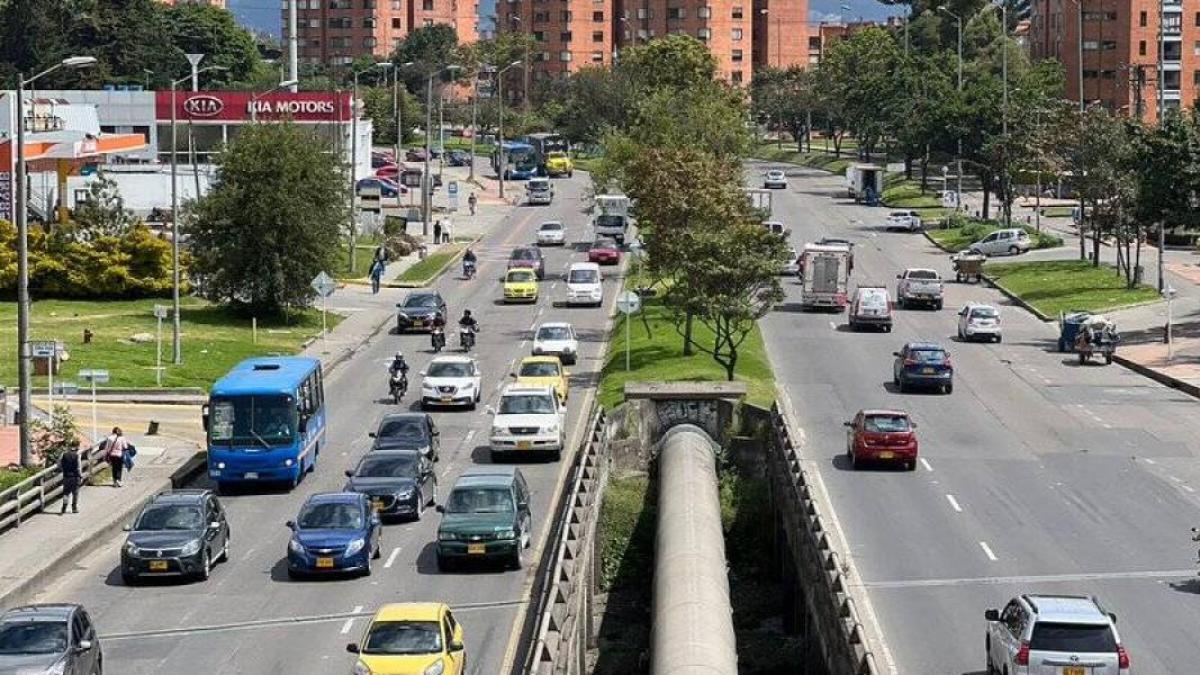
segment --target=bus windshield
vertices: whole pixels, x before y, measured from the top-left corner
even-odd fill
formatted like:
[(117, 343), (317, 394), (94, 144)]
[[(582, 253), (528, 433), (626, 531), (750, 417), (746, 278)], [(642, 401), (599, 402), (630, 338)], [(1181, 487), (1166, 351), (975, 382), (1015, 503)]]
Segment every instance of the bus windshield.
[(290, 444), (293, 440), (297, 422), (296, 406), (291, 397), (280, 395), (247, 395), (234, 397), (215, 398), (211, 405), (210, 440), (215, 445), (253, 445), (267, 448)]

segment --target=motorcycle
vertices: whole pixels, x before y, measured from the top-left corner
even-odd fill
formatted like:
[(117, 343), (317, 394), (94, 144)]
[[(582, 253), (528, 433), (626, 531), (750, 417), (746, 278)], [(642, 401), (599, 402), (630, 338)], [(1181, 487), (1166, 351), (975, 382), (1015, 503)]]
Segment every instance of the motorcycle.
[(397, 371), (390, 374), (389, 381), (389, 393), (392, 398), (394, 404), (399, 404), (406, 392), (408, 385), (407, 375), (402, 371)]
[(473, 279), (476, 273), (476, 262), (469, 260), (463, 260), (463, 275), (465, 279), (469, 280)]
[(433, 329), (431, 336), (431, 341), (433, 350), (435, 353), (439, 353), (445, 345), (445, 336), (444, 331), (441, 327)]
[(475, 330), (464, 326), (460, 331), (460, 344), (463, 352), (469, 352), (474, 347), (476, 339)]
[[(1193, 527), (1191, 529), (1193, 542), (1200, 542), (1200, 529)], [(1198, 550), (1197, 555), (1197, 559), (1196, 564), (1200, 564), (1200, 550)]]

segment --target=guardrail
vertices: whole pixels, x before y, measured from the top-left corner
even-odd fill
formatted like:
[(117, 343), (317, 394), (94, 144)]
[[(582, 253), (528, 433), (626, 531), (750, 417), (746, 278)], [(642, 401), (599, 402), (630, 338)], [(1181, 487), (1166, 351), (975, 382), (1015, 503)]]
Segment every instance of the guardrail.
[(600, 500), (608, 475), (608, 448), (607, 419), (599, 405), (594, 405), (590, 416), (589, 435), (576, 456), (571, 479), (566, 482), (560, 500), (550, 541), (555, 542), (553, 557), (542, 567), (535, 638), (522, 672), (532, 675), (574, 675), (586, 672), (586, 654), (591, 636), (592, 588), (594, 583), (596, 530)]
[[(774, 446), (768, 453), (768, 464), (776, 505), (783, 517), (785, 534), (791, 542), (803, 594), (811, 596), (805, 611), (816, 612), (817, 642), (822, 650), (823, 660), (832, 674), (875, 675), (880, 673), (868, 644), (866, 633), (853, 600), (847, 592), (839, 554), (832, 549), (818, 505), (812, 497), (808, 478), (800, 464), (800, 457), (787, 423), (776, 403), (771, 410), (771, 423), (774, 433)], [(791, 540), (798, 534), (802, 539)]]
[[(56, 465), (41, 471), (13, 486), (0, 492), (0, 533), (21, 525), (23, 520), (45, 509), (46, 505), (62, 495), (62, 473)], [(80, 452), (80, 467), (83, 481), (85, 482), (108, 465), (103, 458), (104, 451), (95, 446)]]

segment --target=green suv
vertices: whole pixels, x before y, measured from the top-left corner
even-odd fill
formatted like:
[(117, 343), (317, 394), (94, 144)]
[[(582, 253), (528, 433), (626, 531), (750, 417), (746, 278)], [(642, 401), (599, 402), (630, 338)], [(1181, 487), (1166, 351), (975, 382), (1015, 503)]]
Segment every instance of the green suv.
[(531, 545), (531, 520), (529, 490), (525, 478), (518, 468), (501, 466), (481, 466), (470, 468), (459, 477), (444, 504), (436, 507), (443, 515), (439, 528), (436, 554), (438, 570), (444, 570), (460, 560), (501, 560), (515, 569), (521, 568), (523, 551)]

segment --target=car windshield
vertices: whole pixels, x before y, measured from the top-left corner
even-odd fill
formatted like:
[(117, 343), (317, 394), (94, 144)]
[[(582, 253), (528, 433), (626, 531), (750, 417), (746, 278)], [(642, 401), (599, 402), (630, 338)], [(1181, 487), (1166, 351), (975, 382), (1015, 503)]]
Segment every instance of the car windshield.
[(535, 275), (531, 270), (515, 270), (507, 274), (507, 281), (512, 282), (530, 282), (536, 280)]
[(363, 654), (384, 655), (425, 654), (440, 653), (442, 649), (442, 640), (439, 624), (435, 621), (389, 621), (373, 623), (361, 651)]
[(465, 377), (470, 377), (473, 373), (473, 368), (469, 362), (435, 362), (431, 364), (426, 372), (428, 377), (442, 377), (446, 378)]
[(411, 308), (433, 308), (439, 306), (438, 297), (434, 295), (425, 294), (408, 296), (404, 303), (404, 307)]
[(595, 222), (598, 227), (623, 227), (625, 223), (625, 219), (624, 216), (610, 214), (598, 215)]
[(544, 223), (538, 228), (542, 231), (561, 231), (563, 227), (561, 223)]
[(1108, 624), (1086, 624), (1039, 622), (1034, 626), (1029, 645), (1031, 650), (1077, 653), (1115, 653), (1118, 647)]
[(364, 524), (362, 511), (356, 504), (339, 502), (307, 504), (301, 512), (296, 522), (299, 529), (361, 529)]
[(212, 400), (209, 426), (211, 443), (219, 445), (251, 445), (256, 447), (286, 445), (292, 441), (297, 421), (296, 405), (291, 397), (279, 395), (249, 395), (230, 397), (216, 397)]
[(66, 650), (67, 642), (67, 624), (61, 621), (6, 621), (0, 624), (0, 654), (11, 655), (34, 654), (49, 654), (60, 653)]
[(911, 270), (908, 274), (908, 279), (927, 280), (935, 280), (939, 279), (937, 272), (930, 270)]
[(869, 415), (864, 418), (863, 426), (865, 431), (873, 433), (893, 433), (910, 431), (910, 425), (907, 416), (901, 415)]
[[(564, 326), (546, 326), (539, 329), (536, 338), (538, 340), (570, 340), (572, 337), (569, 329)], [(578, 272), (579, 270), (574, 271)]]
[(773, 170), (768, 173), (768, 177), (774, 178), (778, 178), (783, 177), (783, 171)]
[(941, 350), (926, 349), (924, 350), (911, 350), (908, 357), (921, 363), (938, 364), (945, 362), (946, 353)]
[(417, 440), (425, 438), (425, 430), (424, 425), (419, 419), (384, 419), (376, 433), (376, 439), (405, 439)]
[(610, 239), (597, 239), (594, 243), (593, 248), (604, 249), (612, 249), (616, 248), (616, 244), (614, 240)]
[(890, 217), (895, 218), (908, 218), (911, 214), (907, 212), (894, 212), (890, 214)]
[(532, 249), (515, 249), (511, 255), (511, 260), (534, 260), (538, 257), (536, 251)]
[(527, 190), (532, 191), (546, 191), (550, 189), (550, 185), (549, 182), (541, 181), (531, 181), (527, 183)]
[(552, 399), (549, 395), (536, 394), (505, 395), (500, 400), (499, 414), (506, 415), (545, 414), (551, 414), (555, 412)]
[(362, 460), (355, 473), (355, 477), (370, 478), (399, 477), (415, 477), (417, 473), (417, 456), (413, 455), (387, 456), (368, 456)]
[(587, 283), (596, 283), (598, 280), (598, 272), (593, 269), (574, 269), (569, 272), (568, 283), (582, 284)]
[(970, 313), (970, 318), (980, 318), (991, 319), (998, 318), (998, 312), (994, 308), (988, 307), (973, 308)]
[(551, 362), (530, 362), (522, 364), (519, 374), (520, 377), (556, 377), (560, 375), (560, 369), (558, 364)]
[(874, 292), (876, 293), (865, 293), (861, 298), (860, 304), (862, 307), (877, 308), (887, 306), (887, 296), (882, 293)]
[(136, 522), (133, 529), (139, 531), (190, 530), (200, 530), (203, 526), (203, 517), (200, 509), (194, 506), (174, 505), (151, 505), (144, 510)]
[(507, 488), (497, 487), (460, 487), (454, 489), (450, 496), (446, 509), (450, 513), (511, 513), (515, 511), (511, 493)]

